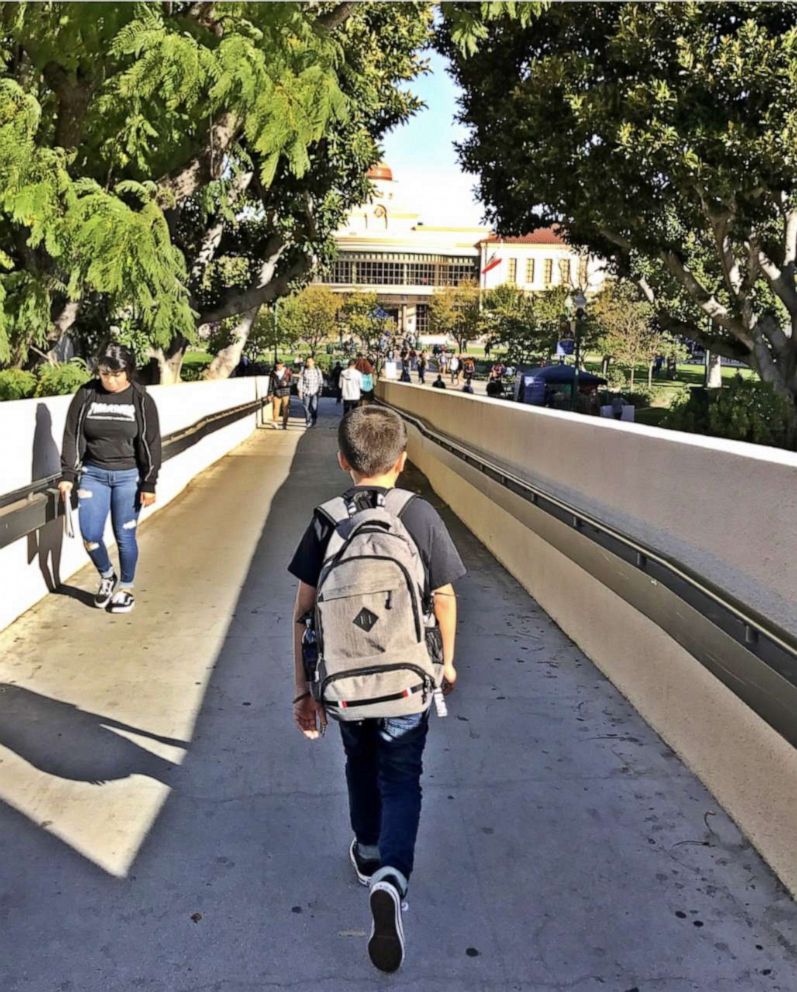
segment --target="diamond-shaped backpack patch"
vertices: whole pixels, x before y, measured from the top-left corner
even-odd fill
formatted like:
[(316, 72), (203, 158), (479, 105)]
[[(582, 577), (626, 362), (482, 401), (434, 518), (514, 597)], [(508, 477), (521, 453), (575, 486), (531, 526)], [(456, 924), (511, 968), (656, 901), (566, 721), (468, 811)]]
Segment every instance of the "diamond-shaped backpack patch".
[(352, 622), (366, 632), (370, 631), (379, 619), (379, 617), (368, 609), (363, 607)]

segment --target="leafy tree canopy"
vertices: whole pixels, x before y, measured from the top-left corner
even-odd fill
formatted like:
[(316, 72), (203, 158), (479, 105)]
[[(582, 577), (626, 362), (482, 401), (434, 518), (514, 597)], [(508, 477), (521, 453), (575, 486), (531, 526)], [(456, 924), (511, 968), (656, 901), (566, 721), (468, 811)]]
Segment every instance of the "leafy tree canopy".
[(551, 4), (523, 20), (506, 15), (481, 21), (480, 37), (469, 48), (458, 35), (463, 15), (476, 16), (475, 4), (444, 4), (438, 46), (450, 59), (463, 92), (461, 118), (471, 132), (459, 149), (463, 165), (480, 176), (481, 196), (500, 232), (512, 235), (557, 221), (571, 242), (610, 259), (617, 274), (633, 276), (643, 286), (662, 326), (703, 341), (713, 351), (751, 363), (766, 381), (793, 403), (797, 392), (797, 189), (797, 7), (789, 2)]
[(430, 16), (427, 4), (279, 3), (174, 2), (125, 4), (42, 3), (2, 4), (0, 24), (0, 360), (24, 362), (30, 344), (44, 349), (78, 321), (133, 322), (155, 348), (184, 347), (196, 324), (245, 313), (284, 292), (330, 251), (331, 233), (349, 208), (369, 193), (365, 172), (379, 158), (378, 138), (419, 106), (404, 85), (424, 68), (418, 53), (427, 40)]
[(281, 329), (282, 340), (304, 343), (311, 354), (315, 353), (322, 345), (336, 337), (338, 325), (337, 318), (342, 302), (340, 297), (327, 287), (321, 284), (312, 284), (304, 288), (299, 292), (281, 301), (278, 310), (278, 323)]

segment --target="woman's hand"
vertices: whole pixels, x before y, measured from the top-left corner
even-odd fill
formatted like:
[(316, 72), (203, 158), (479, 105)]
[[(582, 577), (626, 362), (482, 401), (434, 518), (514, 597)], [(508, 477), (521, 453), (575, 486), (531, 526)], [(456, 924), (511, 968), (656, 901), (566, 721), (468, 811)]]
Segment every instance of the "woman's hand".
[(69, 481), (61, 481), (58, 485), (59, 490), (61, 499), (67, 500), (73, 488), (73, 483)]
[(293, 705), (294, 720), (299, 730), (310, 740), (315, 740), (325, 732), (327, 723), (326, 713), (323, 706), (315, 700), (309, 694), (297, 700)]
[(156, 502), (156, 494), (152, 492), (140, 492), (140, 501), (142, 509), (148, 507), (152, 505)]

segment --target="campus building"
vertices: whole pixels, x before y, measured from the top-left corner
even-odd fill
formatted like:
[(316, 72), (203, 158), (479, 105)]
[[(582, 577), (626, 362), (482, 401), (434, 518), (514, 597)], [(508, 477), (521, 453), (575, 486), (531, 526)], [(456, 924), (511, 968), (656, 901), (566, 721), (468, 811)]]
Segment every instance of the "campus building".
[(368, 172), (376, 191), (370, 202), (354, 210), (335, 236), (339, 254), (330, 271), (319, 279), (341, 295), (359, 291), (376, 292), (381, 306), (394, 320), (401, 333), (425, 334), (429, 328), (429, 301), (436, 289), (468, 281), (478, 283), (482, 289), (491, 289), (507, 281), (531, 292), (563, 283), (592, 294), (604, 280), (600, 260), (581, 255), (566, 245), (553, 229), (540, 229), (524, 237), (498, 238), (488, 227), (434, 226), (424, 224), (420, 215), (405, 198), (389, 167), (383, 163)]

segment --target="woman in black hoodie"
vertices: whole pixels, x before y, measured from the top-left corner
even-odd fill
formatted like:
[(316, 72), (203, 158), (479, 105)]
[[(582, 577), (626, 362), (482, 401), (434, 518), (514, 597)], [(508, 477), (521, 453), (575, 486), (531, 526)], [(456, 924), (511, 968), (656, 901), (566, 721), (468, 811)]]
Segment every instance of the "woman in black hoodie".
[[(144, 389), (134, 382), (135, 363), (130, 349), (111, 344), (98, 359), (98, 378), (82, 386), (75, 395), (68, 411), (62, 448), (62, 479), (58, 487), (66, 500), (77, 482), (80, 529), (86, 549), (100, 576), (100, 585), (94, 600), (95, 606), (117, 613), (129, 613), (135, 605), (133, 586), (138, 555), (136, 531), (140, 509), (154, 503), (157, 478), (161, 460), (161, 439), (156, 405)], [(104, 542), (104, 531), (109, 512), (120, 558), (120, 576), (116, 575)]]

